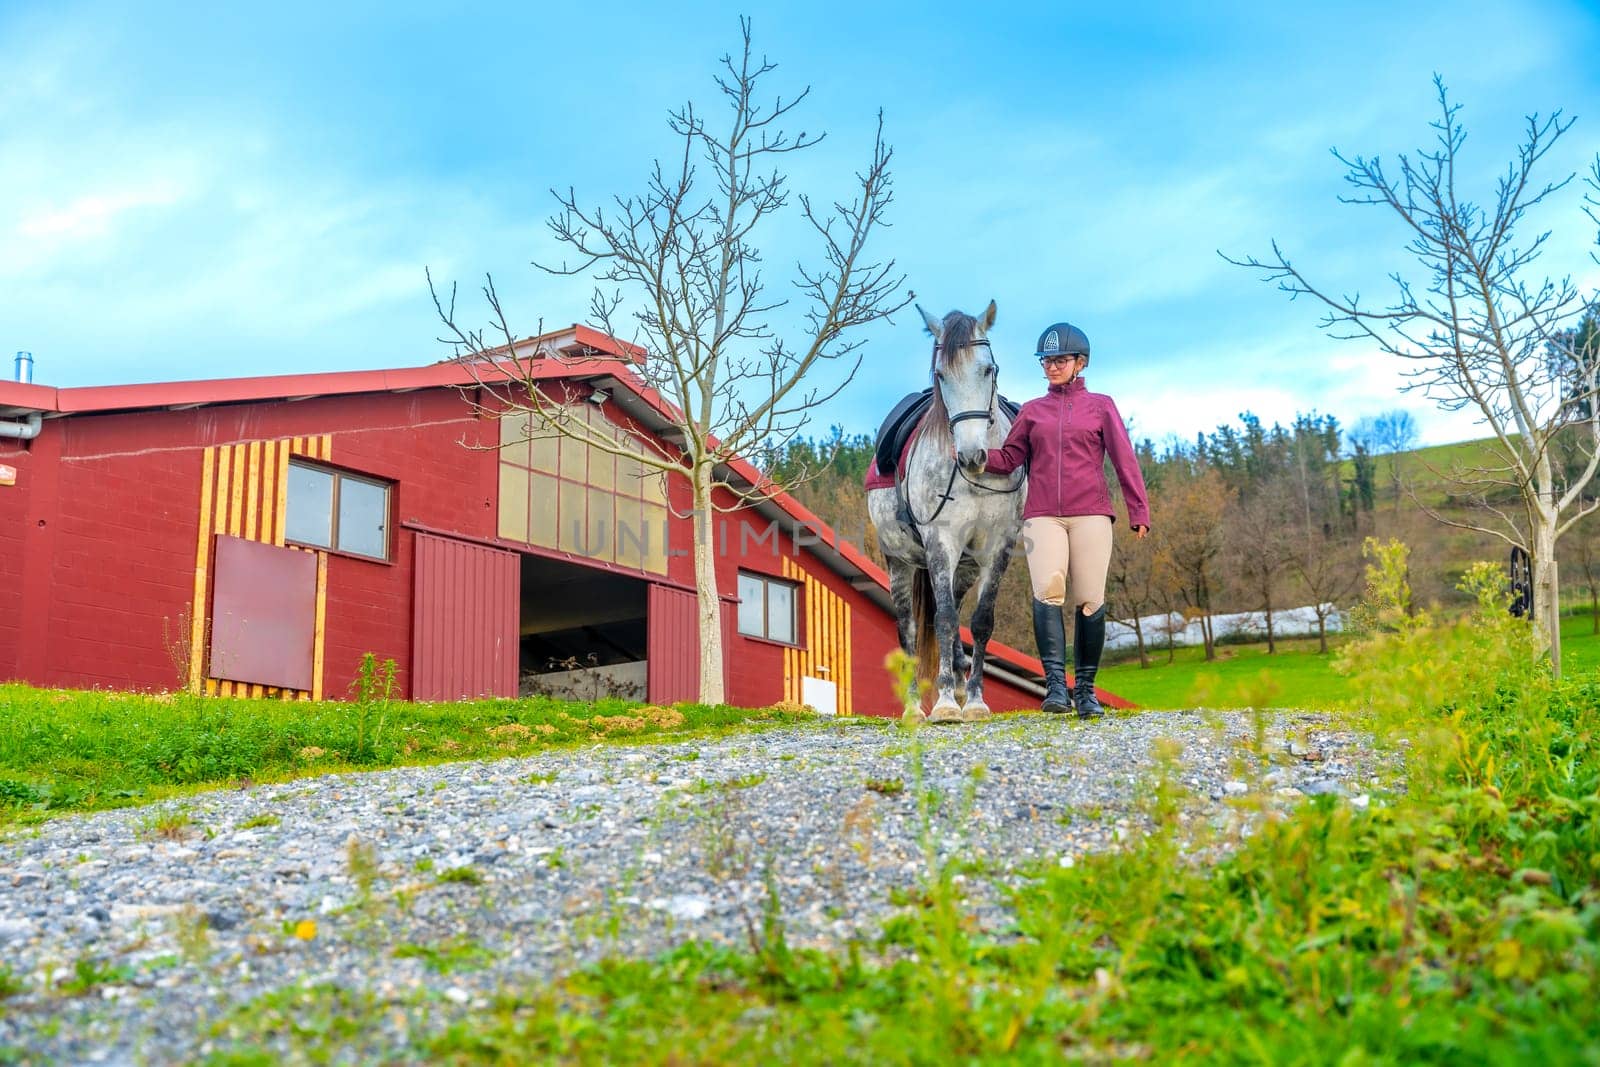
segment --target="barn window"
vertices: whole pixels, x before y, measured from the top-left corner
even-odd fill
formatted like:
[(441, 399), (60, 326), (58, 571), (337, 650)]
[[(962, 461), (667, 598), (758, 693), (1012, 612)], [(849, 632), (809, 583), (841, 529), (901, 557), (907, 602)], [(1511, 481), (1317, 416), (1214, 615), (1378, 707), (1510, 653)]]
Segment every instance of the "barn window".
[(738, 589), (739, 599), (737, 625), (738, 633), (792, 644), (797, 643), (796, 608), (798, 599), (796, 585), (763, 575), (741, 572), (738, 576)]
[[(629, 455), (617, 455), (586, 440), (539, 426), (533, 417), (510, 412), (500, 420), (499, 506), (498, 531), (500, 537), (659, 574), (667, 572), (669, 527), (665, 475)], [(584, 423), (591, 438), (612, 441), (625, 450), (640, 449), (642, 443), (612, 423), (593, 405), (583, 404), (568, 408), (564, 417), (572, 423)]]
[(388, 559), (389, 501), (390, 483), (294, 460), (288, 464), (285, 539), (300, 544), (380, 559)]

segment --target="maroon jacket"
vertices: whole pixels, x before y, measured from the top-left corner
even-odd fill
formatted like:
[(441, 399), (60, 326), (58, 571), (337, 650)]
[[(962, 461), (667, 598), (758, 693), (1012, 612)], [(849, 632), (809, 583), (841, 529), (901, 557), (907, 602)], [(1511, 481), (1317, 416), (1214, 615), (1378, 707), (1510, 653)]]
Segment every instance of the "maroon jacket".
[(1104, 514), (1116, 521), (1104, 472), (1104, 457), (1109, 453), (1121, 487), (1131, 526), (1149, 526), (1150, 519), (1144, 482), (1127, 430), (1110, 396), (1089, 392), (1079, 377), (1066, 385), (1050, 386), (1045, 396), (1025, 402), (1002, 447), (989, 450), (986, 470), (1005, 475), (1026, 464), (1028, 471), (1028, 491), (1023, 518)]

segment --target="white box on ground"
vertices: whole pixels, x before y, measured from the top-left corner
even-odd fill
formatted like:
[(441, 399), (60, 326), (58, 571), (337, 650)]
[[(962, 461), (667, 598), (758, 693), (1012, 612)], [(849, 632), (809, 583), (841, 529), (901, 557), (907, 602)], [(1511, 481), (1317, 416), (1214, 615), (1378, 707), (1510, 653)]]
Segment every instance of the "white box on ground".
[(837, 685), (833, 682), (809, 676), (801, 676), (801, 703), (812, 708), (819, 714), (833, 716), (837, 716)]

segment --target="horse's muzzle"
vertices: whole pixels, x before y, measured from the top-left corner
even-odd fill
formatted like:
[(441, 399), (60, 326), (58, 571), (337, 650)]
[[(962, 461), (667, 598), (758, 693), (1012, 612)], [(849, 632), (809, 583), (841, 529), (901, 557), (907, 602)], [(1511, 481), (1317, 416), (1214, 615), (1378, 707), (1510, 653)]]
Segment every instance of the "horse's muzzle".
[(970, 476), (976, 476), (982, 473), (986, 465), (988, 456), (987, 449), (977, 448), (958, 451), (957, 459), (964, 471)]

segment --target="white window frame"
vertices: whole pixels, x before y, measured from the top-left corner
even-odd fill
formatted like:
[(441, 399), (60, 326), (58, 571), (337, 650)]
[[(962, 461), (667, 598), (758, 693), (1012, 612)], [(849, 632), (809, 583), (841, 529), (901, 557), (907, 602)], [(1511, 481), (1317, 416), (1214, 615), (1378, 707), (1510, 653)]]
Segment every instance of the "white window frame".
[[(392, 534), (393, 482), (379, 477), (358, 474), (322, 464), (308, 461), (298, 456), (289, 458), (289, 467), (313, 470), (331, 477), (329, 545), (285, 536), (289, 543), (330, 551), (359, 558), (386, 562), (390, 561), (393, 541)], [(381, 555), (342, 545), (339, 521), (341, 487), (346, 479), (380, 489), (383, 493), (383, 550)], [(286, 483), (285, 509), (287, 514), (295, 505)]]
[[(743, 584), (747, 581), (759, 583), (761, 587), (761, 626), (759, 631), (746, 630), (743, 610), (738, 611), (736, 630), (741, 635), (801, 648), (800, 621), (801, 617), (800, 602), (801, 588), (798, 583), (760, 572), (740, 570), (737, 575), (740, 609), (744, 608)], [(790, 593), (790, 638), (773, 636), (769, 618), (770, 590), (774, 586), (786, 588)]]

